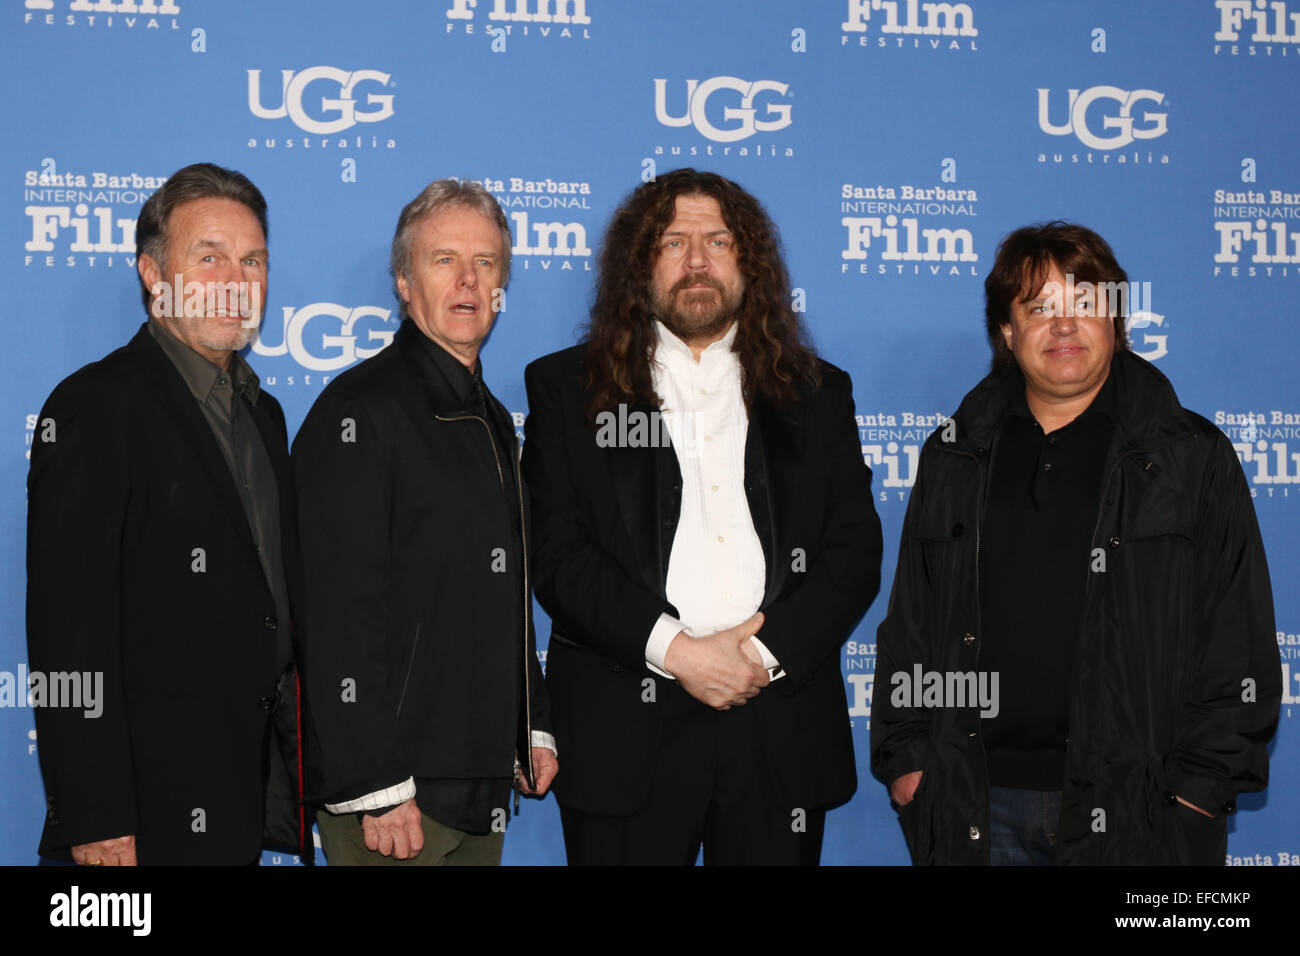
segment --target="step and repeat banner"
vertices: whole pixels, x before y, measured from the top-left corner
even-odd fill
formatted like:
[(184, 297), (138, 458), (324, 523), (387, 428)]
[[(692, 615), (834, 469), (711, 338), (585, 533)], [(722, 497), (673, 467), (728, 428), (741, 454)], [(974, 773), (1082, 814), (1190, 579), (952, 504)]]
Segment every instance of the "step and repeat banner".
[[(820, 354), (852, 374), (860, 433), (886, 541), (882, 596), (889, 594), (900, 528), (924, 440), (988, 368), (981, 287), (1000, 237), (1023, 224), (1061, 218), (1081, 222), (1107, 237), (1142, 295), (1131, 333), (1134, 348), (1171, 378), (1184, 405), (1209, 417), (1231, 437), (1253, 493), (1273, 576), (1285, 696), (1267, 793), (1245, 797), (1230, 824), (1229, 863), (1300, 862), (1297, 820), (1300, 622), (1300, 390), (1296, 385), (1300, 275), (1300, 117), (1300, 0), (970, 0), (960, 3), (883, 0), (324, 0), (0, 0), (5, 144), (0, 162), (0, 266), (7, 316), (0, 409), (10, 442), (0, 461), (0, 864), (34, 864), (44, 808), (33, 716), (25, 694), (25, 484), (39, 408), (57, 381), (126, 342), (145, 318), (137, 288), (134, 229), (141, 204), (176, 168), (203, 160), (244, 171), (269, 199), (271, 266), (266, 319), (246, 358), (285, 408), (291, 435), (330, 378), (388, 345), (400, 320), (386, 261), (397, 213), (429, 180), (452, 175), (479, 181), (500, 200), (512, 224), (514, 265), (507, 307), (483, 352), (486, 380), (523, 428), (525, 363), (577, 341), (592, 295), (596, 255), (611, 211), (643, 178), (687, 165), (730, 176), (763, 201), (781, 230), (791, 274)], [(823, 860), (835, 864), (907, 862), (906, 848), (884, 790), (866, 769), (880, 597), (844, 648), (842, 664), (859, 764), (859, 794), (828, 817)], [(551, 798), (525, 802), (506, 839), (506, 863), (563, 863), (558, 811)], [(538, 614), (543, 656), (550, 624)]]

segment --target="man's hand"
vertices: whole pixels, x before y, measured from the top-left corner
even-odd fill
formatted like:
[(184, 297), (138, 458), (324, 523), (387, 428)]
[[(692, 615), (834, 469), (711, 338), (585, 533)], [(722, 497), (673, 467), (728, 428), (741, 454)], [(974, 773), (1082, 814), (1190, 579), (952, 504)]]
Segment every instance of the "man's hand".
[(1179, 803), (1207, 817), (1212, 817), (1214, 815), (1193, 804), (1185, 800), (1180, 796), (1175, 797)]
[(137, 866), (134, 834), (121, 837), (79, 845), (71, 847), (71, 855), (77, 864), (87, 866)]
[(761, 628), (764, 618), (760, 612), (736, 626), (702, 638), (694, 638), (682, 631), (669, 644), (664, 660), (666, 668), (692, 697), (718, 710), (728, 710), (732, 706), (742, 705), (769, 683), (769, 677), (759, 658), (749, 639)]
[(366, 849), (401, 860), (414, 858), (423, 850), (424, 841), (420, 811), (414, 799), (410, 799), (378, 817), (368, 815), (362, 816), (362, 827)]
[(890, 784), (890, 795), (895, 804), (901, 807), (911, 802), (914, 798), (915, 792), (919, 786), (923, 775), (923, 771), (914, 771), (901, 775)]
[(536, 781), (536, 787), (529, 787), (523, 774), (519, 774), (519, 787), (523, 793), (539, 797), (545, 796), (558, 771), (558, 761), (553, 751), (546, 747), (539, 747), (535, 746), (531, 748), (532, 754), (532, 763)]

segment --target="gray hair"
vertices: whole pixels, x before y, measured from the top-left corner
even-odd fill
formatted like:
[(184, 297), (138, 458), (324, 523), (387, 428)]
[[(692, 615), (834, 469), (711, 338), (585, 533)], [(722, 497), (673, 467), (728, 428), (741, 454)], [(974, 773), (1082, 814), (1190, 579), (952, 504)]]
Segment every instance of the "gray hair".
[(412, 237), (415, 226), (428, 217), (452, 208), (461, 207), (475, 210), (497, 225), (502, 237), (501, 283), (503, 288), (508, 284), (513, 240), (505, 213), (493, 195), (480, 185), (469, 181), (447, 178), (431, 182), (401, 211), (391, 247), (390, 268), (394, 278), (410, 275)]

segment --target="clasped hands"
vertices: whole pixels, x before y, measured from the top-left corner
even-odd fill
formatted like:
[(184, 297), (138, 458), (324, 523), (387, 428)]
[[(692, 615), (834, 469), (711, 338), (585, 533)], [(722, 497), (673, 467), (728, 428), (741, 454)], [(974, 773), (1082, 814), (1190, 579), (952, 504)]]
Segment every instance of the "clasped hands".
[(704, 637), (693, 638), (684, 630), (678, 633), (669, 645), (664, 658), (665, 667), (691, 696), (712, 708), (723, 711), (742, 705), (757, 695), (771, 680), (759, 653), (750, 639), (762, 626), (765, 616), (760, 612), (736, 626)]

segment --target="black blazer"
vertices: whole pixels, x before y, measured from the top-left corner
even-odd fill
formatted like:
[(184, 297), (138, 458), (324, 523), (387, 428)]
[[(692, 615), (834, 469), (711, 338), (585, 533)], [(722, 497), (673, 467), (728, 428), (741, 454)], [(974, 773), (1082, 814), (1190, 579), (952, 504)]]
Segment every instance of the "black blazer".
[[(256, 858), (263, 846), (266, 746), (278, 675), (275, 630), (292, 624), (278, 619), (240, 499), (218, 444), (182, 377), (143, 326), (128, 345), (75, 373), (57, 387), (42, 410), (33, 442), (29, 481), (27, 626), (32, 671), (102, 673), (102, 715), (91, 719), (78, 709), (41, 707), (35, 713), (48, 808), (40, 853), (61, 856), (73, 845), (135, 833), (140, 864), (244, 864)], [(280, 499), (283, 552), (292, 598), (297, 562), (291, 477), (283, 412), (264, 391), (249, 409), (274, 467)], [(285, 793), (279, 813), (294, 812), (292, 793)], [(296, 836), (309, 844), (311, 837), (299, 817)], [(293, 715), (296, 701), (288, 699), (278, 716)]]
[[(635, 811), (647, 796), (655, 764), (663, 710), (643, 700), (646, 641), (661, 612), (676, 613), (666, 598), (665, 579), (681, 501), (680, 471), (673, 448), (599, 448), (586, 417), (588, 396), (581, 382), (581, 345), (541, 358), (525, 370), (530, 409), (522, 462), (534, 504), (534, 590), (553, 621), (547, 677), (564, 767), (556, 782), (557, 797), (564, 805), (586, 812), (621, 815)], [(745, 488), (767, 566), (761, 639), (787, 673), (745, 705), (759, 714), (765, 777), (775, 801), (808, 808), (833, 806), (850, 798), (857, 783), (839, 650), (879, 590), (881, 533), (854, 419), (850, 377), (822, 362), (822, 383), (785, 414), (756, 402), (750, 413), (745, 459)]]
[[(540, 666), (536, 655), (521, 527), (527, 528), (526, 491), (504, 492), (500, 469), (512, 469), (519, 484), (518, 454), (499, 455), (486, 420), (465, 409), (419, 339), (421, 332), (406, 320), (389, 348), (333, 379), (317, 400), (295, 438), (293, 450), (305, 571), (304, 669), (309, 713), (309, 793), (326, 803), (345, 801), (414, 778), (510, 778), (516, 756), (530, 758), (529, 729), (551, 730)], [(497, 415), (508, 420), (506, 409), (489, 396)]]

